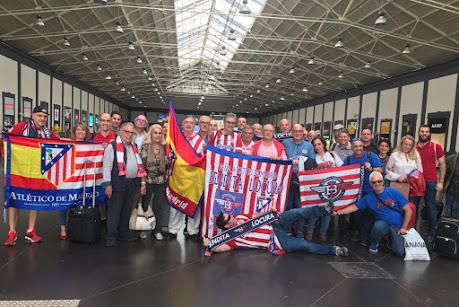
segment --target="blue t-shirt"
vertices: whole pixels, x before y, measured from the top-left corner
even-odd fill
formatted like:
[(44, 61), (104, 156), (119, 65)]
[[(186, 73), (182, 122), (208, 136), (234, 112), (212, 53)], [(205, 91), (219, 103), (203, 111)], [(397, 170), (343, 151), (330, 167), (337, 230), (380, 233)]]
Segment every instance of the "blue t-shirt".
[[(408, 204), (408, 200), (404, 197), (402, 193), (396, 189), (388, 187), (385, 187), (383, 193), (379, 194), (378, 193), (379, 201), (372, 189), (368, 194), (358, 201), (356, 205), (360, 210), (369, 209), (375, 213), (377, 220), (382, 220), (386, 222), (390, 225), (394, 227), (401, 228), (403, 224), (404, 219), (403, 215), (403, 207)], [(401, 212), (399, 213), (387, 208), (386, 206), (391, 206)], [(382, 200), (384, 204), (381, 203)]]
[(286, 154), (288, 159), (292, 159), (299, 156), (303, 156), (308, 157), (312, 159), (315, 159), (316, 154), (315, 153), (312, 144), (303, 140), (298, 144), (296, 144), (292, 137), (283, 141), (282, 143), (284, 146), (286, 150)]
[[(354, 154), (348, 157), (343, 161), (345, 163), (342, 165), (347, 165), (358, 164), (362, 166), (365, 162), (369, 162), (373, 168), (381, 167), (382, 166), (380, 161), (377, 155), (371, 152), (364, 152), (362, 156), (358, 157)], [(364, 169), (364, 179), (362, 191), (363, 191), (363, 195), (365, 195), (371, 191), (372, 191), (372, 189), (370, 185), (369, 178), (371, 171)], [(369, 157), (369, 155), (371, 160), (370, 162)]]

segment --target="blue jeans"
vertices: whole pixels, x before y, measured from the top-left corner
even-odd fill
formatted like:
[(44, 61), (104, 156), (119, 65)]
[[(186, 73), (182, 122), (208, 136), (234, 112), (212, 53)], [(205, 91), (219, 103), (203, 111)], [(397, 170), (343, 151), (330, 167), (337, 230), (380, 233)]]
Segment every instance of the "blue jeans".
[(273, 228), (282, 248), (288, 252), (306, 252), (314, 254), (325, 254), (336, 255), (336, 247), (331, 245), (319, 244), (314, 243), (303, 239), (290, 236), (288, 234), (292, 226), (300, 220), (304, 221), (307, 218), (314, 216), (318, 217), (329, 213), (323, 207), (314, 207), (296, 208), (285, 212), (280, 215), (279, 223), (273, 224)]
[(399, 228), (391, 226), (384, 221), (379, 220), (374, 223), (370, 236), (370, 249), (377, 249), (382, 238), (386, 236), (389, 236), (391, 240), (391, 248), (395, 254), (403, 258), (405, 255), (404, 238), (398, 234)]
[(436, 191), (435, 187), (437, 182), (433, 181), (434, 182), (426, 182), (426, 189), (424, 197), (424, 202), (426, 207), (429, 226), (428, 235), (429, 239), (433, 239), (433, 238), (435, 234), (435, 228), (437, 223), (437, 219), (436, 196)]
[[(296, 208), (301, 208), (300, 194), (299, 187), (298, 183), (292, 180), (291, 183), (289, 193), (286, 210), (290, 210)], [(298, 219), (298, 221), (294, 224), (295, 228), (296, 235), (299, 237), (303, 237), (304, 231), (304, 224), (305, 220), (303, 219)]]
[(66, 226), (67, 224), (67, 214), (68, 210), (63, 210), (58, 212), (59, 216), (59, 222), (60, 226)]
[(459, 218), (459, 197), (455, 195), (450, 193), (446, 193), (446, 200), (447, 212), (448, 216), (452, 217)]
[(307, 220), (308, 223), (307, 230), (308, 233), (313, 233), (314, 231), (317, 220), (320, 219), (321, 222), (320, 227), (320, 234), (322, 235), (326, 235), (328, 230), (331, 218), (331, 214), (328, 214), (321, 217), (309, 217)]
[(413, 203), (415, 205), (416, 209), (416, 225), (418, 220), (418, 219), (420, 215), (420, 211), (419, 209), (421, 200), (421, 196), (412, 196), (414, 197), (409, 197), (409, 201)]

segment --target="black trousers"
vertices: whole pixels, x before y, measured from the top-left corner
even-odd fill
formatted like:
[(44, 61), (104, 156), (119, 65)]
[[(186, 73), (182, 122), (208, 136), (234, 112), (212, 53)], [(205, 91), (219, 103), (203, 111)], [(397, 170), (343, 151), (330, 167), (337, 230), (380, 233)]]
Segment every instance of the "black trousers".
[(156, 227), (154, 233), (162, 232), (162, 228), (168, 227), (169, 218), (170, 212), (170, 208), (168, 204), (165, 196), (166, 190), (166, 183), (161, 184), (146, 184), (146, 195), (142, 199), (142, 207), (145, 212), (150, 204), (154, 212), (156, 219)]
[(130, 216), (132, 211), (135, 199), (139, 192), (139, 189), (136, 185), (135, 180), (128, 180), (124, 191), (113, 191), (112, 196), (108, 201), (107, 212), (107, 229), (106, 240), (115, 240), (119, 238), (126, 238), (130, 236), (129, 223)]

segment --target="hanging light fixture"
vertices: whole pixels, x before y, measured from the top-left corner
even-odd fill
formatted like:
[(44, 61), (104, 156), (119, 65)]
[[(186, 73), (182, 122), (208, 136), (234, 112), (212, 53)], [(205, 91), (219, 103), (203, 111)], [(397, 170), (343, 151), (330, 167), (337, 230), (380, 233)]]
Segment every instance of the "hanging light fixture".
[(121, 92), (125, 92), (126, 90), (125, 86), (124, 88), (123, 86), (121, 89)]
[(115, 28), (114, 27), (114, 32), (121, 33), (125, 32), (124, 31), (121, 25), (121, 23), (117, 22)]
[(270, 87), (270, 84), (268, 83), (266, 83), (265, 87), (268, 88)]
[(311, 57), (308, 61), (308, 65), (314, 65), (316, 63), (314, 57)]
[(131, 51), (135, 50), (135, 47), (133, 43), (129, 41), (128, 44), (128, 50), (132, 50)]
[(407, 45), (406, 46), (402, 52), (402, 54), (409, 54), (411, 53), (410, 46), (409, 44)]
[(367, 62), (366, 63), (364, 67), (368, 69), (369, 68), (371, 68), (371, 62), (369, 61)]
[(280, 97), (280, 100), (283, 101), (286, 99), (284, 97)]
[(344, 44), (341, 38), (340, 37), (336, 43), (335, 43), (334, 47), (337, 48), (343, 48), (344, 46)]
[(70, 47), (71, 45), (69, 41), (66, 37), (64, 37), (63, 44), (65, 47)]
[(385, 13), (381, 11), (379, 12), (379, 16), (375, 21), (375, 25), (385, 25), (387, 22), (387, 18), (385, 17)]
[(108, 75), (104, 78), (107, 80), (111, 80), (112, 79), (111, 75)]
[(136, 98), (135, 95), (133, 95), (129, 98), (134, 99)]
[(152, 81), (153, 80), (151, 76), (148, 76), (147, 79), (148, 81)]
[(44, 27), (45, 25), (45, 24), (40, 15), (35, 16), (37, 17), (36, 22), (35, 20), (35, 25), (39, 27)]
[(302, 91), (304, 92), (308, 92), (309, 90), (305, 87), (303, 87)]
[(97, 71), (102, 71), (102, 67), (99, 65), (97, 65)]
[(281, 83), (281, 79), (279, 77), (276, 81), (277, 84), (280, 84)]
[(83, 61), (88, 61), (89, 60), (86, 54), (83, 53), (82, 58)]
[(139, 100), (138, 103), (141, 104), (143, 103), (142, 100)]
[(259, 93), (262, 91), (259, 89), (258, 88), (256, 92)]
[(290, 74), (294, 74), (295, 73), (295, 69), (296, 68), (292, 67), (289, 72)]
[(138, 64), (142, 64), (143, 62), (140, 56), (138, 56), (136, 60), (136, 61)]
[(318, 83), (319, 86), (322, 86), (323, 84), (323, 80), (320, 80)]
[(339, 79), (343, 79), (344, 77), (344, 76), (343, 72), (340, 72), (340, 74), (338, 76)]
[(222, 46), (220, 51), (220, 55), (225, 56), (227, 55), (226, 48), (225, 46)]
[(242, 3), (241, 7), (239, 8), (239, 12), (240, 14), (244, 14), (246, 15), (251, 14), (251, 11), (248, 5), (248, 0), (243, 0)]
[(142, 72), (144, 75), (148, 75), (148, 71), (144, 68)]

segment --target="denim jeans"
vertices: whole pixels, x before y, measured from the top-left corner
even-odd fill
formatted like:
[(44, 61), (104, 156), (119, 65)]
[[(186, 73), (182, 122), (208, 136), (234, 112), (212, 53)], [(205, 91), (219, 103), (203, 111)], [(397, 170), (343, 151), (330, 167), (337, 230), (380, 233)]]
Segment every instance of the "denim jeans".
[(446, 193), (446, 199), (447, 213), (449, 217), (452, 217), (459, 218), (459, 197), (455, 195), (450, 193)]
[(309, 217), (307, 220), (308, 223), (307, 230), (308, 233), (313, 233), (314, 231), (317, 220), (320, 219), (320, 234), (322, 235), (326, 235), (328, 230), (331, 218), (331, 214), (328, 214), (321, 217)]
[(300, 220), (304, 220), (309, 217), (319, 217), (329, 213), (323, 207), (314, 207), (296, 208), (282, 213), (278, 224), (273, 224), (273, 229), (283, 249), (289, 252), (306, 252), (314, 254), (325, 254), (336, 255), (336, 247), (331, 245), (319, 244), (314, 243), (303, 239), (290, 236), (288, 234), (292, 226)]
[(58, 212), (59, 216), (59, 225), (62, 226), (66, 226), (67, 224), (67, 214), (68, 210), (63, 210)]
[(429, 223), (429, 227), (428, 234), (429, 240), (433, 239), (433, 238), (435, 234), (435, 228), (437, 223), (437, 219), (436, 196), (436, 191), (435, 187), (437, 182), (433, 181), (434, 182), (426, 182), (426, 189), (424, 197), (424, 201), (426, 208), (428, 221)]
[[(296, 208), (301, 208), (300, 194), (299, 187), (298, 183), (292, 180), (291, 182), (287, 204), (287, 206), (286, 210), (290, 210)], [(304, 224), (305, 220), (303, 219), (298, 219), (298, 220), (294, 225), (295, 231), (296, 236), (301, 237), (305, 236), (304, 235)]]
[(379, 220), (374, 223), (370, 236), (370, 249), (377, 249), (382, 238), (386, 236), (389, 236), (391, 240), (391, 248), (395, 254), (403, 258), (405, 255), (404, 238), (398, 234), (399, 229), (395, 227), (391, 226), (384, 221)]
[(416, 225), (418, 221), (420, 216), (420, 208), (419, 210), (421, 200), (421, 196), (412, 196), (414, 197), (409, 197), (409, 201), (413, 203), (415, 205), (416, 209)]

